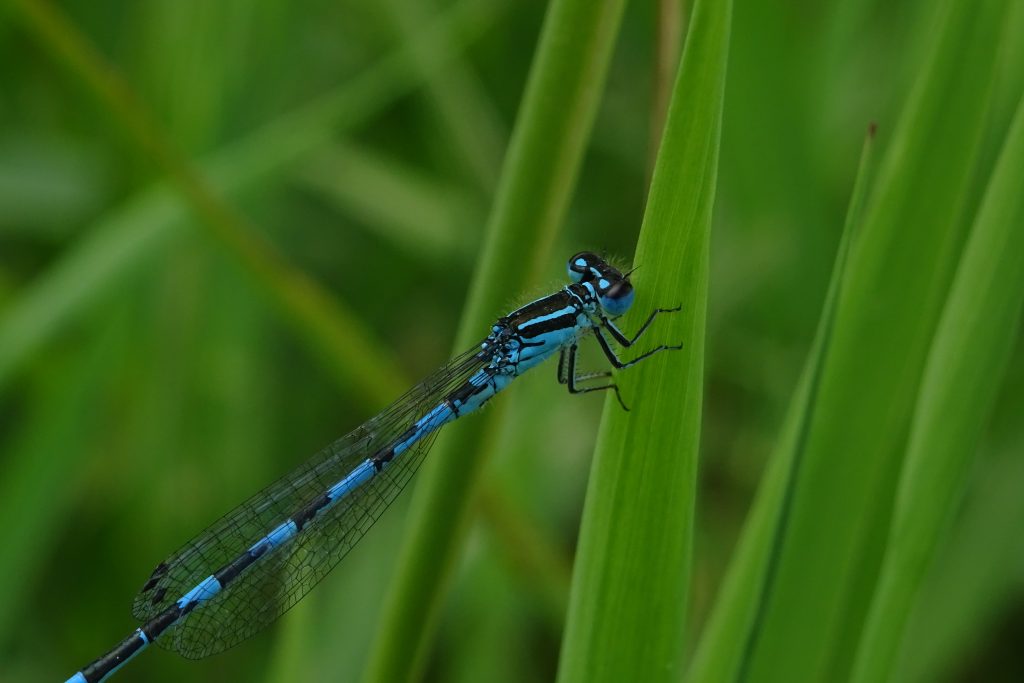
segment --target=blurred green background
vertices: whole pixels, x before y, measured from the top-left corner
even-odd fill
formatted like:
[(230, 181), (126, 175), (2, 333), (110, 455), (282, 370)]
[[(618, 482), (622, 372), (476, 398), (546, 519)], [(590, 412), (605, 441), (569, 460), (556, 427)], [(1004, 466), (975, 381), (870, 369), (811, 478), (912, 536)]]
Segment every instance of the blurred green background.
[[(47, 39), (13, 6), (0, 10), (0, 524), (0, 681), (48, 681), (67, 676), (132, 630), (131, 599), (155, 564), (233, 505), (363, 420), (448, 356), (546, 5), (538, 2), (164, 0), (133, 3), (61, 2), (71, 26), (115, 66), (180, 149), (278, 253), (272, 261), (321, 285), (352, 329), (351, 368), (339, 367), (311, 339), (332, 339), (289, 317), (231, 239), (210, 232), (166, 175), (153, 150), (141, 151), (87, 83), (68, 68), (58, 40)], [(737, 0), (734, 13), (712, 252), (703, 440), (692, 610), (695, 630), (707, 614), (793, 391), (820, 313), (865, 130), (875, 120), (883, 148), (935, 32), (935, 2), (790, 2)], [(601, 399), (566, 396), (551, 367), (525, 379), (504, 398), (512, 414), (476, 505), (479, 512), (446, 603), (427, 671), (429, 681), (545, 681), (554, 678), (574, 544)], [(1024, 544), (1018, 530), (1024, 515), (1024, 355), (1018, 343), (971, 477), (907, 635), (898, 675), (901, 681), (1024, 679)], [(145, 653), (118, 680), (351, 680), (361, 673), (399, 545), (406, 500), (401, 500), (330, 577), (275, 628), (224, 654), (194, 664), (162, 652)], [(643, 212), (650, 165), (657, 8), (653, 2), (629, 4), (570, 215), (553, 259), (534, 292), (508, 291), (508, 308), (562, 284), (565, 257), (584, 248), (630, 257)], [(994, 157), (1024, 82), (1024, 1), (1013, 3), (991, 114), (993, 134), (984, 147)]]

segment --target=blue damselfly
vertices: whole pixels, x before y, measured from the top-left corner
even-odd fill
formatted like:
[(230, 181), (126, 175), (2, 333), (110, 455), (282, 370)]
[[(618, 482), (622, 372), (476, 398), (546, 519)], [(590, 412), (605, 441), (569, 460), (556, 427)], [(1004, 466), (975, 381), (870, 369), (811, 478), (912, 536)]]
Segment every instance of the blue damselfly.
[[(189, 658), (199, 658), (228, 649), (265, 627), (296, 603), (350, 551), (410, 480), (441, 426), (476, 410), (525, 371), (558, 353), (558, 381), (572, 393), (612, 390), (627, 411), (609, 371), (576, 374), (577, 342), (591, 333), (614, 368), (624, 369), (662, 350), (681, 348), (662, 344), (626, 362), (617, 357), (608, 337), (623, 347), (632, 347), (659, 314), (680, 309), (655, 309), (631, 338), (611, 322), (631, 307), (635, 293), (628, 277), (594, 254), (582, 252), (567, 262), (571, 283), (559, 291), (532, 302), (499, 319), (481, 344), (450, 361), (384, 410), (224, 516), (156, 567), (135, 599), (133, 615), (143, 624), (114, 648), (72, 676), (67, 683), (100, 682), (154, 641)], [(599, 378), (604, 383), (579, 386)]]

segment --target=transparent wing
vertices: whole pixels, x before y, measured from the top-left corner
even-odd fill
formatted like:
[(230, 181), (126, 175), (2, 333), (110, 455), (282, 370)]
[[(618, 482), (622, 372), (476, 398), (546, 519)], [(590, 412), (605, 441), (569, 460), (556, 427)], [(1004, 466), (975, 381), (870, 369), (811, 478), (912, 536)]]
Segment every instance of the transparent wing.
[[(391, 462), (384, 470), (309, 521), (294, 538), (262, 556), (217, 595), (197, 607), (164, 632), (158, 643), (189, 658), (199, 658), (228, 649), (262, 629), (292, 607), (354, 547), (409, 481), (432, 444), (432, 434)], [(318, 453), (314, 457), (238, 506), (158, 565), (134, 601), (133, 615), (144, 623), (167, 609), (205, 578), (224, 567), (271, 531), (352, 471), (357, 465), (397, 438), (410, 425), (487, 363), (479, 357), (479, 346), (459, 356), (407, 392), (384, 411)]]

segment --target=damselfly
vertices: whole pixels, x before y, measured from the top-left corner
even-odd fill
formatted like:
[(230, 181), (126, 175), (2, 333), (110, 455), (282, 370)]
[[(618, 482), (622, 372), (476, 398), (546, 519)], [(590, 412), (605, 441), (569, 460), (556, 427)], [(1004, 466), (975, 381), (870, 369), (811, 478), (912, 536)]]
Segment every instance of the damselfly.
[[(583, 252), (570, 258), (567, 269), (572, 283), (555, 293), (532, 302), (499, 319), (480, 345), (450, 361), (379, 414), (230, 512), (156, 567), (135, 599), (133, 614), (143, 624), (114, 648), (68, 679), (68, 683), (100, 682), (154, 641), (189, 658), (199, 658), (228, 649), (267, 626), (306, 594), (352, 549), (412, 477), (440, 427), (479, 408), (518, 376), (558, 353), (558, 379), (572, 394), (612, 389), (627, 411), (609, 371), (576, 374), (577, 345), (582, 336), (592, 333), (612, 366), (622, 370), (662, 350), (681, 347), (660, 345), (626, 362), (618, 357), (607, 337), (628, 348), (642, 336), (658, 314), (680, 310), (656, 308), (631, 338), (611, 321), (629, 310), (635, 294), (628, 277), (592, 253)], [(580, 386), (598, 378), (604, 383)]]

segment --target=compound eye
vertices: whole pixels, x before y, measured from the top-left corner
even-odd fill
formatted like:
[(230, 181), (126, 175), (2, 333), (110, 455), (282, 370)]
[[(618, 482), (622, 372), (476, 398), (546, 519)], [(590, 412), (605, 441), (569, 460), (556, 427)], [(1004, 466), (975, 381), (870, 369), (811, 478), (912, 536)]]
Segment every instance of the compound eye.
[(593, 274), (592, 268), (594, 256), (588, 252), (580, 252), (569, 259), (567, 263), (567, 271), (570, 278), (573, 282), (577, 283)]
[(609, 314), (613, 316), (619, 316), (625, 313), (629, 309), (633, 302), (635, 293), (631, 283), (626, 280), (620, 280), (613, 283), (599, 294), (599, 302), (603, 309)]

